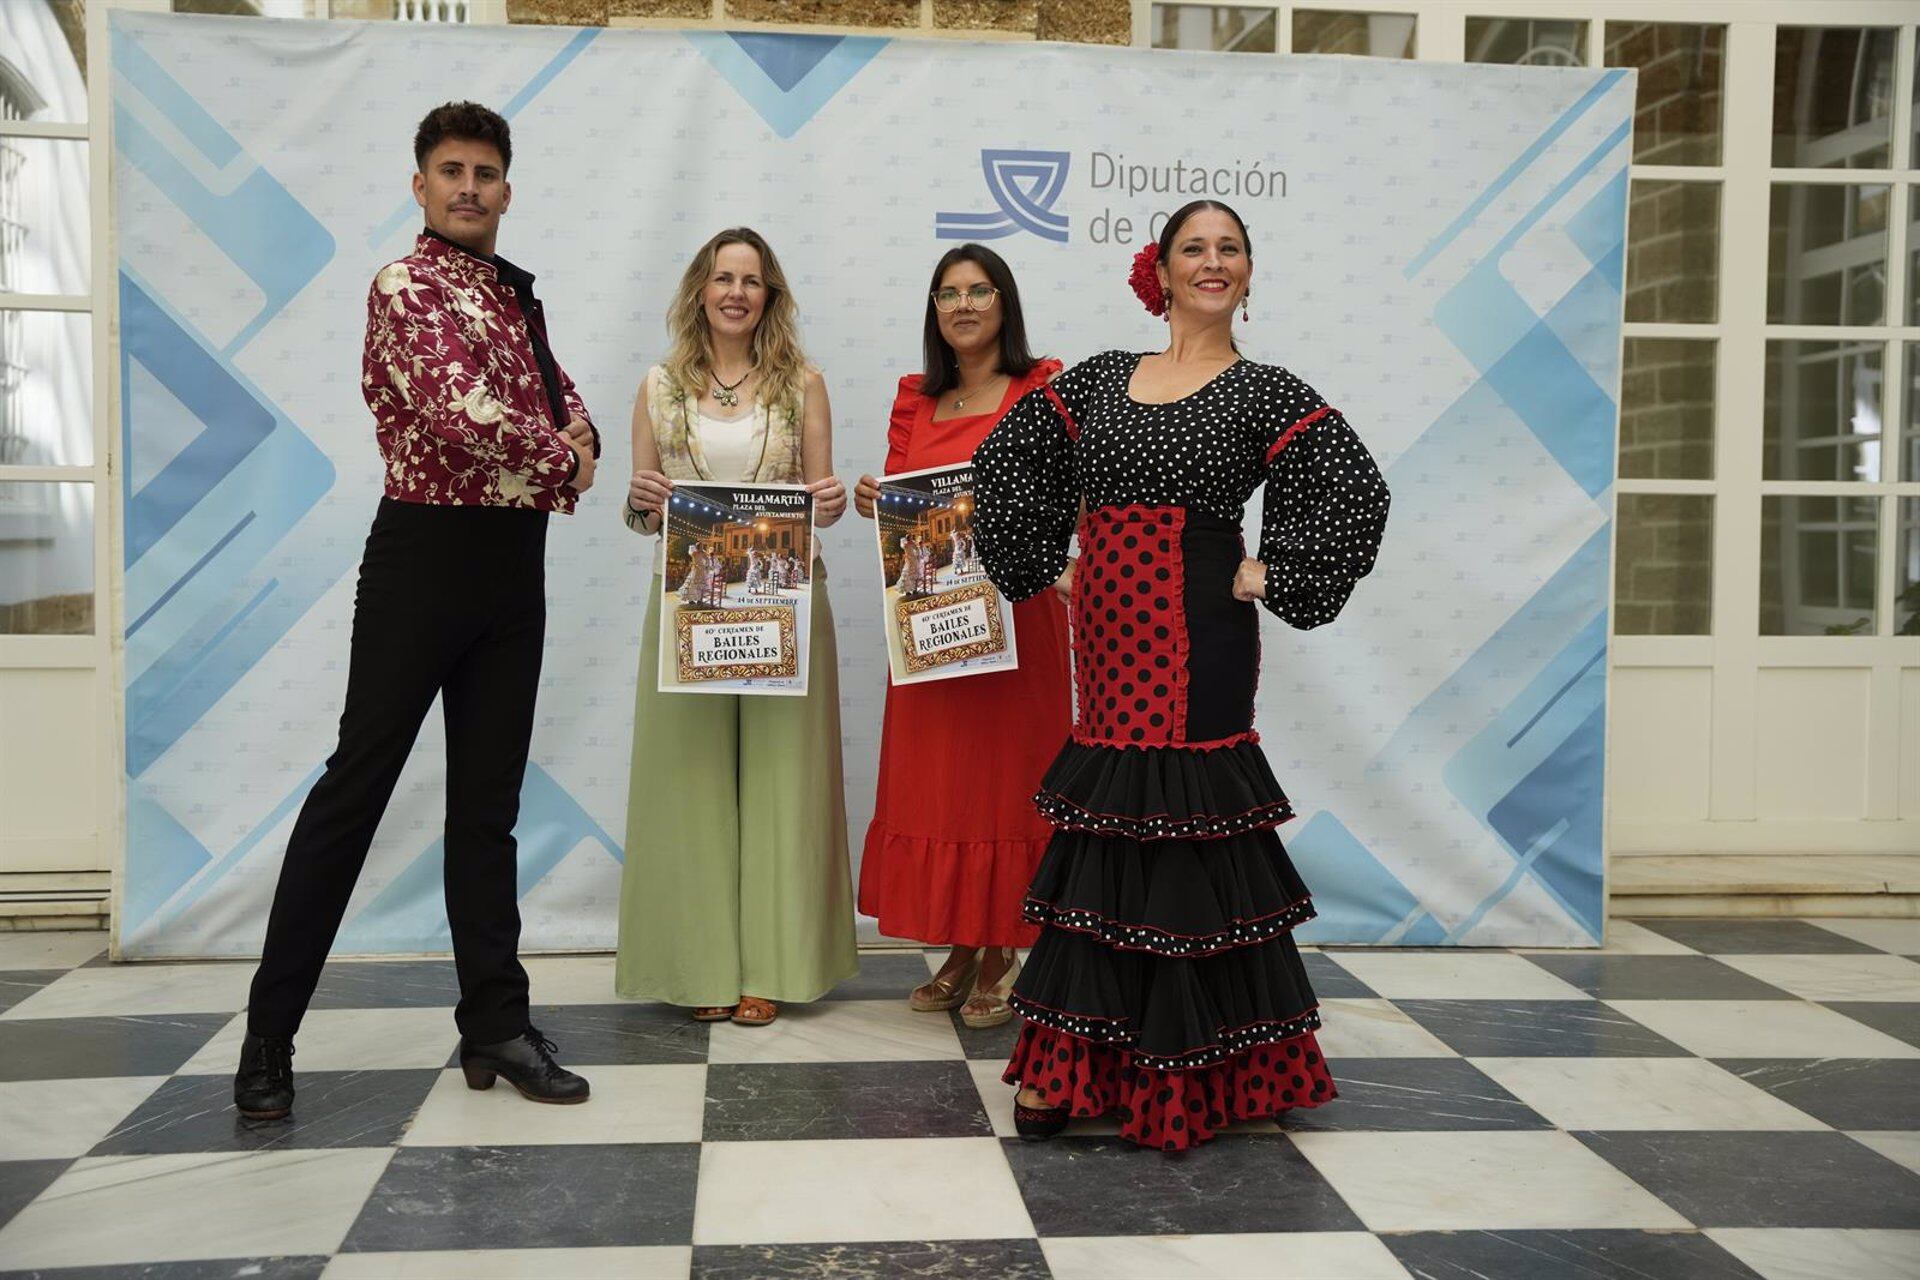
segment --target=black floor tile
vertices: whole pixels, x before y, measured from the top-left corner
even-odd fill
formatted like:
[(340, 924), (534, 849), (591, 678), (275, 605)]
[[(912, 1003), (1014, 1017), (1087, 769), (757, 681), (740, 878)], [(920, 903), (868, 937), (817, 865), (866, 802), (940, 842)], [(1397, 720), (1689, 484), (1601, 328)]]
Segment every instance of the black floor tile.
[(993, 1131), (965, 1062), (917, 1061), (913, 1062), (726, 1064), (709, 1065), (703, 1136), (705, 1141), (989, 1137)]
[(441, 1073), (434, 1070), (384, 1070), (353, 1072), (297, 1072), (294, 1114), (282, 1121), (244, 1121), (233, 1108), (230, 1076), (177, 1076), (164, 1084), (89, 1152), (90, 1156), (388, 1146), (399, 1141)]
[(1795, 996), (1707, 956), (1529, 954), (1525, 958), (1586, 993), (1602, 1000), (1713, 999), (1744, 1000), (1791, 999)]
[(1599, 1001), (1524, 1001), (1400, 999), (1393, 1004), (1462, 1056), (1634, 1057), (1689, 1056), (1684, 1049)]
[(1699, 1227), (1920, 1229), (1920, 1178), (1839, 1132), (1635, 1132), (1575, 1133), (1575, 1137)]
[(65, 975), (69, 970), (52, 969), (48, 970), (0, 970), (0, 1012), (4, 1012), (29, 997), (54, 980)]
[(1578, 1230), (1437, 1231), (1391, 1234), (1380, 1237), (1415, 1280), (1658, 1280), (1756, 1280), (1757, 1274), (1705, 1235), (1694, 1231)]
[(326, 1009), (424, 1007), (454, 1007), (460, 998), (457, 974), (452, 961), (419, 960), (411, 961), (337, 961), (326, 965), (309, 1008)]
[(1288, 1130), (1380, 1131), (1543, 1130), (1554, 1126), (1466, 1061), (1447, 1058), (1347, 1058), (1331, 1064), (1339, 1096), (1332, 1105), (1287, 1113), (1282, 1122)]
[(342, 1252), (610, 1247), (690, 1244), (699, 1158), (698, 1144), (610, 1144), (505, 1147), (403, 1148), (394, 1155), (342, 1246)]
[(1834, 1059), (1785, 1060), (1717, 1059), (1716, 1064), (1836, 1129), (1870, 1131), (1920, 1129), (1920, 1060)]
[[(1007, 1060), (1025, 1022), (1020, 1017), (1014, 1016), (998, 1027), (982, 1029), (969, 1028), (961, 1019), (959, 1010), (955, 1009), (947, 1014), (956, 1031), (966, 1058), (974, 1060)], [(934, 1017), (938, 1014), (916, 1014), (915, 1017)]]
[[(694, 1021), (684, 1007), (655, 1003), (612, 1003), (603, 1005), (535, 1006), (531, 1011), (532, 1022), (558, 1046), (557, 1058), (564, 1066), (698, 1064), (707, 1060), (711, 1024)], [(457, 1064), (457, 1047), (452, 1061)]]
[(27, 1272), (0, 1271), (0, 1280), (31, 1277), (35, 1280), (315, 1280), (322, 1275), (331, 1259), (320, 1255), (250, 1258), (230, 1258), (107, 1266), (40, 1269)]
[(3, 1226), (69, 1168), (73, 1161), (65, 1159), (0, 1161), (0, 1226)]
[(119, 1017), (0, 1020), (0, 1080), (75, 1079), (121, 1076), (171, 1075), (235, 1016), (215, 1013)]
[(1039, 1236), (1046, 1237), (1360, 1230), (1361, 1220), (1284, 1134), (1223, 1135), (1196, 1149), (1174, 1155), (1143, 1149), (1117, 1138), (1062, 1137), (1038, 1144), (1003, 1138), (1002, 1145)]
[(1880, 954), (1880, 950), (1815, 925), (1796, 920), (1744, 919), (1647, 918), (1635, 921), (1647, 929), (1706, 954)]
[(1303, 952), (1302, 957), (1314, 994), (1322, 999), (1339, 998), (1375, 998), (1377, 993), (1352, 973), (1340, 966), (1333, 956), (1319, 952)]
[(916, 951), (863, 952), (860, 956), (858, 973), (840, 983), (821, 999), (827, 1000), (899, 1000), (904, 1011), (913, 988), (928, 982), (931, 976), (921, 952)]
[(1823, 1007), (1835, 1011), (1911, 1045), (1920, 1046), (1920, 1002), (1845, 1002), (1823, 1002)]
[(952, 1277), (957, 1279), (994, 1276), (995, 1280), (1048, 1280), (1051, 1274), (1037, 1240), (1000, 1240), (739, 1246), (698, 1246), (693, 1250), (691, 1280), (802, 1280), (830, 1276), (838, 1280), (887, 1280), (894, 1277)]

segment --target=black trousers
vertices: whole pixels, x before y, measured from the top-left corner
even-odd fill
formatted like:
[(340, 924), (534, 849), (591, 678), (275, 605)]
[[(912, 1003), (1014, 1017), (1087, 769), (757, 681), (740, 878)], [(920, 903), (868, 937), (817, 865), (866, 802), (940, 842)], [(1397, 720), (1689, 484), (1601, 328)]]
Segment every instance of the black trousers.
[(461, 993), (455, 1021), (469, 1040), (487, 1044), (519, 1035), (528, 1024), (528, 979), (518, 957), (516, 824), (544, 646), (546, 513), (518, 509), (407, 504), (383, 498), (369, 535), (357, 585), (347, 689), (336, 749), (300, 811), (281, 869), (259, 968), (252, 984), (247, 1026), (257, 1036), (291, 1036), (297, 1031), (404, 763), (436, 695), (442, 698), (446, 736), (445, 897)]

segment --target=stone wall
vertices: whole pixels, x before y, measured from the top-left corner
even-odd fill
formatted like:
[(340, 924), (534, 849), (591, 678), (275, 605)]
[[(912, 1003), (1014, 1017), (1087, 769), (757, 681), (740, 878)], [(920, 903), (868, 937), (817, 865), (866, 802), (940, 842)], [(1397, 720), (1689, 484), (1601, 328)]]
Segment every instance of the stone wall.
[(716, 21), (739, 25), (768, 24), (909, 31), (922, 30), (1023, 34), (1046, 40), (1126, 45), (1131, 41), (1131, 11), (1127, 0), (933, 0), (929, 6), (918, 0), (507, 0), (508, 17), (512, 22), (572, 25), (607, 25), (625, 19)]

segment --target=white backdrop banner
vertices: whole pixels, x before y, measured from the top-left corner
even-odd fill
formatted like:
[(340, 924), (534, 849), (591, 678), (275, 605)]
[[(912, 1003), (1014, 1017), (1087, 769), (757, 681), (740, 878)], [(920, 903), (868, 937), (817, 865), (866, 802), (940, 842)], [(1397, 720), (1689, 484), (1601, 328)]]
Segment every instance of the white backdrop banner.
[[(615, 936), (638, 648), (653, 551), (619, 519), (629, 412), (644, 369), (663, 354), (665, 306), (684, 263), (714, 230), (744, 222), (769, 237), (793, 280), (809, 349), (831, 386), (840, 473), (879, 472), (895, 379), (916, 368), (931, 264), (953, 242), (977, 238), (1006, 255), (1021, 282), (1036, 349), (1072, 362), (1106, 348), (1157, 349), (1165, 334), (1125, 285), (1131, 254), (1188, 197), (1219, 196), (1246, 217), (1256, 254), (1247, 354), (1294, 369), (1346, 413), (1385, 468), (1396, 502), (1379, 566), (1337, 625), (1305, 634), (1267, 625), (1258, 728), (1301, 816), (1282, 831), (1323, 912), (1303, 939), (1410, 944), (1590, 944), (1602, 930), (1604, 724), (1610, 529), (1632, 80), (1630, 73), (787, 35), (292, 22), (111, 14), (125, 458), (127, 841), (119, 942), (130, 956), (222, 956), (256, 952), (291, 820), (332, 747), (345, 679), (354, 577), (382, 472), (358, 383), (366, 285), (378, 267), (406, 252), (421, 220), (408, 192), (413, 127), (432, 105), (472, 97), (512, 119), (515, 199), (499, 247), (539, 275), (557, 349), (608, 437), (602, 485), (550, 531), (548, 659), (518, 834), (527, 947), (606, 947)], [(440, 898), (443, 740), (433, 715), (395, 795), (338, 943), (345, 952), (429, 952), (449, 945)], [(886, 665), (867, 525), (851, 516), (824, 538), (839, 618), (850, 844), (857, 850), (871, 810)]]

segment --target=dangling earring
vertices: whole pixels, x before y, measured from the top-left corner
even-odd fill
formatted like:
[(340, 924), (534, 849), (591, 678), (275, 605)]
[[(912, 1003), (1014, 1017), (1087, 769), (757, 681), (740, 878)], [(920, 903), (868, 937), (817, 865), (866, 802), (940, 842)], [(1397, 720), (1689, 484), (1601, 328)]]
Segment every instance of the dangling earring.
[(1242, 309), (1242, 316), (1243, 322), (1249, 321), (1248, 304), (1250, 301), (1250, 292), (1243, 294)]

